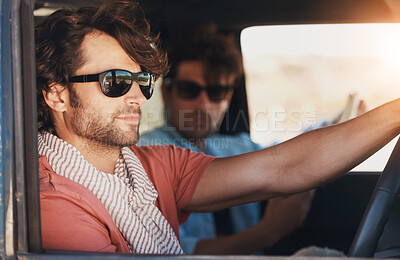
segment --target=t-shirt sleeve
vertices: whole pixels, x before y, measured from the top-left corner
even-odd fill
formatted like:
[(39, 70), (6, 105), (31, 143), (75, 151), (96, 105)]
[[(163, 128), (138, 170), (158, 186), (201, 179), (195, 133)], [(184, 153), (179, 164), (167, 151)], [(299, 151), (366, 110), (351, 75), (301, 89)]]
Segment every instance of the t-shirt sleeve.
[(200, 179), (203, 173), (211, 161), (215, 159), (215, 157), (206, 155), (202, 153), (193, 152), (192, 150), (172, 146), (175, 150), (175, 158), (176, 176), (174, 185), (176, 188), (176, 195), (177, 207), (181, 209), (185, 208), (190, 201), (196, 189)]
[(60, 250), (85, 251), (100, 252), (116, 252), (116, 246), (111, 244), (110, 235), (105, 225), (99, 222), (95, 217), (75, 203), (56, 191), (49, 194), (41, 194), (41, 212), (42, 234), (43, 249)]
[[(145, 169), (151, 180), (154, 184), (159, 194), (159, 206), (163, 213), (174, 227), (177, 233), (177, 227), (175, 225), (184, 223), (191, 213), (183, 211), (192, 198), (196, 188), (203, 173), (209, 164), (215, 157), (195, 152), (189, 149), (180, 148), (173, 145), (163, 146), (155, 145), (157, 146), (140, 146), (142, 147), (133, 146), (132, 149), (138, 157)], [(175, 223), (175, 217), (174, 214), (177, 218)]]
[(47, 161), (42, 155), (39, 159), (40, 202), (41, 214), (42, 244), (44, 249), (53, 250), (87, 251), (98, 252), (130, 252), (124, 239), (115, 225), (111, 217), (99, 199), (91, 192), (86, 188), (68, 179), (54, 173)]

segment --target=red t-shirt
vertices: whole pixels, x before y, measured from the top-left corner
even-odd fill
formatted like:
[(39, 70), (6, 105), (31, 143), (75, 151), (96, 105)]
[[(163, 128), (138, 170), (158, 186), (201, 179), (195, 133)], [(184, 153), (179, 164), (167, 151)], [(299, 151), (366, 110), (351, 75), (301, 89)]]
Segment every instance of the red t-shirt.
[[(45, 156), (40, 156), (39, 161), (40, 195), (41, 211), (42, 237), (43, 248), (57, 250), (116, 252), (129, 252), (126, 243), (105, 207), (93, 193), (83, 186), (57, 174), (52, 170)], [(179, 239), (179, 225), (185, 222), (190, 213), (182, 211), (190, 201), (202, 174), (214, 157), (169, 145), (170, 146), (145, 146), (139, 147), (135, 146), (131, 148), (141, 162), (158, 193), (156, 204), (172, 227)]]

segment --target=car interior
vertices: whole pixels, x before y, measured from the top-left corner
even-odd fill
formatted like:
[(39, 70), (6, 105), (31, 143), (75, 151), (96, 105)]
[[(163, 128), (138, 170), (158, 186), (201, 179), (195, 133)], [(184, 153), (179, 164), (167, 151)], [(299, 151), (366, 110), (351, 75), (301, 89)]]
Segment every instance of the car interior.
[[(265, 250), (264, 254), (270, 256), (290, 256), (300, 249), (312, 246), (335, 249), (350, 257), (367, 257), (390, 258), (400, 257), (400, 146), (393, 142), (383, 158), (377, 158), (381, 161), (379, 167), (371, 169), (359, 168), (340, 178), (317, 189), (312, 205), (304, 226), (286, 237), (273, 247)], [(256, 27), (279, 28), (290, 28), (299, 29), (295, 26), (327, 26), (363, 24), (400, 25), (400, 2), (393, 0), (339, 0), (335, 1), (321, 0), (233, 0), (229, 1), (213, 0), (140, 0), (155, 35), (159, 33), (164, 48), (175, 39), (177, 33), (200, 24), (216, 24), (222, 32), (233, 35), (237, 40), (238, 47), (244, 45), (243, 30)], [(17, 51), (10, 54), (10, 59), (21, 66), (14, 65), (13, 73), (22, 77), (14, 91), (14, 126), (16, 130), (14, 140), (14, 156), (25, 159), (20, 162), (15, 161), (10, 179), (10, 203), (14, 209), (11, 218), (13, 223), (20, 223), (15, 229), (9, 228), (12, 245), (9, 250), (13, 251), (20, 258), (80, 258), (84, 259), (100, 257), (95, 253), (45, 251), (41, 248), (40, 235), (40, 218), (38, 194), (36, 132), (36, 94), (32, 87), (34, 81), (34, 38), (33, 25), (60, 8), (75, 8), (100, 5), (104, 0), (45, 0), (27, 1), (23, 0), (10, 3), (10, 9), (15, 20), (11, 30), (16, 30), (20, 33), (11, 33)], [(249, 88), (253, 75), (250, 67), (246, 67), (250, 62), (245, 58), (245, 73), (238, 88), (235, 92), (228, 112), (220, 128), (220, 133), (233, 135), (242, 132), (250, 132), (254, 130), (254, 104)], [(354, 89), (345, 89), (340, 96), (341, 102), (331, 101), (336, 104), (327, 115), (316, 115), (316, 124), (333, 115), (346, 104), (347, 96)], [(396, 96), (397, 92), (375, 86), (376, 92), (385, 92), (386, 96), (376, 102), (369, 96), (364, 100), (373, 107)], [(143, 131), (147, 131), (162, 124), (162, 119), (154, 121), (144, 116)], [(150, 108), (162, 109), (160, 94), (155, 94), (154, 99), (147, 104)], [(115, 259), (131, 257), (119, 254), (100, 254), (101, 259)], [(285, 84), (283, 81), (276, 81), (272, 89), (266, 88), (266, 95), (270, 94)], [(287, 139), (305, 130), (309, 125), (304, 124), (302, 128), (291, 135), (285, 135), (280, 141)], [(334, 95), (330, 93), (325, 97), (320, 99), (322, 105), (330, 106), (328, 99)], [(300, 48), (295, 37), (287, 40), (294, 49)], [(263, 74), (267, 74), (268, 66), (258, 66)], [(263, 80), (262, 85), (257, 81), (257, 89), (263, 89), (266, 84)], [(259, 143), (267, 145), (266, 141), (260, 138)], [(334, 82), (336, 78), (328, 78), (327, 82)], [(371, 39), (378, 37), (370, 33)], [(394, 27), (392, 34), (400, 27)], [(293, 81), (299, 82), (297, 75)], [(309, 89), (310, 96), (315, 92)], [(288, 69), (297, 71), (298, 67)], [(347, 70), (341, 69), (347, 76)], [(314, 83), (317, 87), (323, 83)], [(391, 83), (395, 85), (395, 77)], [(400, 62), (400, 54), (397, 58)], [(393, 152), (389, 159), (392, 148)]]

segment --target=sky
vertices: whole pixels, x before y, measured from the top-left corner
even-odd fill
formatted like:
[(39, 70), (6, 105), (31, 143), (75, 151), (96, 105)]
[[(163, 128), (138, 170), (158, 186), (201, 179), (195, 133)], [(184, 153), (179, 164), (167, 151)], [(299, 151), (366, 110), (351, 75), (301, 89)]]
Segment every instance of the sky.
[(241, 42), (243, 55), (249, 57), (265, 54), (290, 55), (294, 56), (305, 55), (342, 56), (352, 57), (356, 56), (371, 57), (383, 57), (392, 61), (400, 66), (400, 24), (326, 24), (322, 25), (295, 25), (273, 26), (262, 26), (250, 27), (243, 30), (241, 36)]

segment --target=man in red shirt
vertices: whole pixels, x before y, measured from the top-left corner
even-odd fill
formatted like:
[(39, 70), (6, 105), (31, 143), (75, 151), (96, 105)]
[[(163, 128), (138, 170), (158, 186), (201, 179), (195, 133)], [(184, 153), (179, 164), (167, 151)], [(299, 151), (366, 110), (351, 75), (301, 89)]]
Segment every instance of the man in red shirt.
[(120, 252), (128, 252), (146, 254), (183, 254), (179, 244), (178, 224), (183, 222), (191, 211), (201, 212), (212, 211), (236, 205), (309, 190), (340, 176), (371, 155), (400, 132), (400, 101), (391, 102), (371, 111), (360, 117), (345, 123), (308, 132), (291, 140), (267, 149), (237, 156), (218, 159), (171, 146), (136, 147), (141, 106), (152, 96), (155, 78), (166, 74), (168, 68), (165, 55), (157, 47), (157, 38), (151, 37), (149, 28), (137, 3), (127, 0), (108, 1), (98, 8), (85, 8), (77, 11), (61, 10), (50, 16), (36, 27), (36, 53), (39, 133), (38, 140), (40, 169), (41, 204), (43, 247), (49, 249)]

